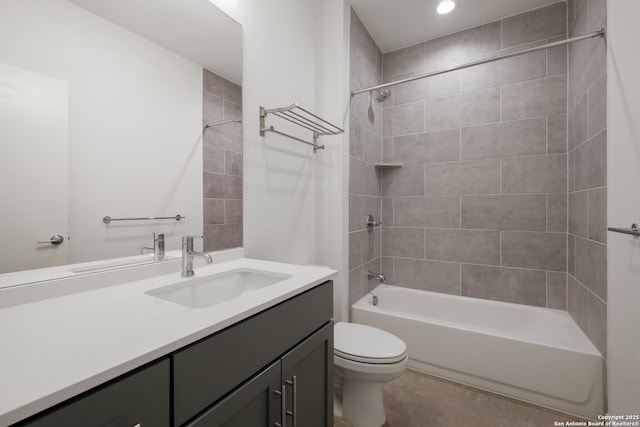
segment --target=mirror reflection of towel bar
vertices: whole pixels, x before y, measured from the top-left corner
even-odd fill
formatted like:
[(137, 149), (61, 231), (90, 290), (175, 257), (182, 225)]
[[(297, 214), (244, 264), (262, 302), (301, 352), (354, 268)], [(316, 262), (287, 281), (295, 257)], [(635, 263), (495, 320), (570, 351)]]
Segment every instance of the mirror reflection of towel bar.
[(149, 217), (127, 218), (113, 218), (109, 216), (106, 216), (102, 218), (103, 223), (108, 224), (113, 221), (125, 221), (148, 220), (154, 220), (173, 219), (179, 221), (186, 218), (185, 216), (177, 215), (176, 216), (162, 217)]

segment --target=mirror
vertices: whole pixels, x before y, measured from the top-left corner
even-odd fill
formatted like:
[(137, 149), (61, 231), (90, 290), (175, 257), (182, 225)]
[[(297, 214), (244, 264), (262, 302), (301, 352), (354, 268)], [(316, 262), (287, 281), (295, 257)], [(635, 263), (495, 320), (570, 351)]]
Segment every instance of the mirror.
[[(179, 249), (182, 234), (227, 236), (223, 244), (239, 246), (241, 241), (229, 231), (243, 228), (235, 223), (223, 228), (226, 204), (235, 221), (241, 221), (241, 199), (226, 203), (225, 196), (203, 188), (217, 183), (218, 174), (228, 181), (241, 182), (241, 126), (234, 122), (203, 131), (203, 123), (241, 118), (242, 27), (207, 0), (3, 0), (0, 4), (0, 115), (1, 167), (4, 177), (0, 192), (5, 212), (0, 228), (0, 273), (135, 255), (140, 254), (142, 246), (152, 245), (152, 232), (165, 233), (167, 250)], [(232, 167), (206, 174), (213, 156), (220, 156)], [(170, 217), (160, 220), (102, 222), (105, 215), (114, 218)], [(222, 204), (222, 223), (210, 211)], [(48, 242), (55, 234), (65, 238), (59, 246)], [(219, 138), (235, 138), (235, 142), (222, 144)], [(220, 204), (207, 199), (223, 199)]]

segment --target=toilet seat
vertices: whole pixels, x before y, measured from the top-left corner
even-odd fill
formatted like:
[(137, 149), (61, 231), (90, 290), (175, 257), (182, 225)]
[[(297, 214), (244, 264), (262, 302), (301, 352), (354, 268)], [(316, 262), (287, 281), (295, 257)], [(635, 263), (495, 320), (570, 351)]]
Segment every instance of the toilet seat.
[(406, 353), (407, 349), (406, 344), (399, 338), (385, 331), (365, 325), (343, 322), (339, 322), (334, 325), (334, 355), (344, 359), (367, 364), (391, 364), (400, 362), (406, 359), (407, 355)]

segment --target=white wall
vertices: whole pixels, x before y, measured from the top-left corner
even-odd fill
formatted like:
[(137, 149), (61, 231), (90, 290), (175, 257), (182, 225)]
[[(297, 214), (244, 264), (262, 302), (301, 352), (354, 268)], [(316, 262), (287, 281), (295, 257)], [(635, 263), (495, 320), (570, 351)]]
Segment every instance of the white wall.
[(318, 220), (317, 263), (331, 266), (339, 271), (338, 277), (334, 279), (334, 312), (336, 321), (348, 319), (348, 214), (349, 122), (350, 89), (349, 72), (349, 43), (350, 5), (342, 0), (327, 0), (320, 2), (321, 9), (317, 14), (318, 26), (321, 30), (318, 36), (318, 44), (322, 47), (315, 52), (319, 78), (316, 89), (318, 96), (316, 105), (322, 116), (344, 128), (344, 133), (339, 137), (329, 137), (325, 139), (326, 150), (319, 159), (318, 190)]
[[(244, 181), (244, 246), (249, 257), (305, 264), (316, 262), (316, 182), (317, 158), (309, 147), (272, 133), (263, 138), (259, 136), (259, 105), (268, 108), (283, 107), (295, 101), (309, 109), (315, 109), (315, 40), (316, 26), (314, 14), (315, 6), (312, 0), (275, 0), (267, 2), (256, 0), (238, 1), (240, 16), (234, 17), (243, 27), (243, 41)], [(269, 122), (282, 129), (281, 121)], [(310, 137), (305, 132), (299, 132), (300, 137)], [(292, 133), (297, 131), (287, 127)]]
[[(35, 243), (47, 240), (54, 234), (68, 236), (68, 141), (68, 85), (64, 81), (8, 65), (0, 63), (0, 139), (1, 143), (0, 168), (3, 177), (0, 181), (0, 199), (11, 202), (5, 206), (6, 214), (0, 224), (1, 235), (5, 244), (0, 245), (0, 273), (19, 271), (68, 263), (68, 244), (56, 245)], [(33, 170), (42, 171), (42, 174), (34, 174)]]
[[(138, 254), (143, 244), (151, 244), (153, 231), (168, 233), (167, 249), (178, 249), (181, 234), (202, 234), (202, 152), (201, 148), (202, 92), (202, 71), (199, 66), (63, 0), (3, 0), (0, 4), (0, 61), (60, 79), (69, 83), (70, 247), (71, 262)], [(116, 217), (163, 216), (182, 214), (188, 219), (179, 225), (175, 221), (102, 224), (101, 218), (106, 215)], [(40, 171), (44, 180), (47, 171)]]
[[(640, 182), (640, 101), (640, 57), (638, 53), (640, 3), (636, 0), (615, 0), (608, 2), (608, 14), (607, 37), (608, 42), (607, 85), (608, 116), (607, 121), (608, 137), (607, 168), (608, 190), (608, 227), (629, 227), (632, 222), (640, 222), (640, 202), (637, 189)], [(640, 240), (627, 235), (609, 232), (608, 237), (608, 323), (609, 413), (619, 415), (640, 414), (640, 341), (637, 336), (640, 319)]]
[[(310, 147), (278, 135), (269, 133), (263, 138), (259, 136), (259, 106), (270, 108), (285, 106), (295, 102), (344, 128), (348, 101), (348, 46), (346, 42), (348, 19), (344, 0), (236, 0), (215, 0), (214, 3), (243, 26), (244, 198), (244, 245), (248, 257), (303, 264), (324, 264), (340, 270), (340, 275), (334, 282), (335, 315), (339, 320), (347, 311), (342, 301), (346, 300), (347, 220), (347, 186), (348, 132), (339, 136), (321, 137), (320, 142), (328, 147), (314, 155)], [(270, 117), (267, 123), (308, 139), (310, 133), (285, 126), (279, 119)]]

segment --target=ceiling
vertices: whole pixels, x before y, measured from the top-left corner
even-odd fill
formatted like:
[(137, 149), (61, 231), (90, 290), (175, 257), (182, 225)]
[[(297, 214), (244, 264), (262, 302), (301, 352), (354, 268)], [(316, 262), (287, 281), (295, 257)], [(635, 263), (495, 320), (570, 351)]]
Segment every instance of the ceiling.
[(87, 0), (69, 0), (77, 5), (105, 19), (123, 27), (166, 48), (211, 71), (237, 84), (242, 84), (242, 27), (222, 11), (206, 0)]
[(449, 34), (560, 1), (558, 0), (457, 0), (458, 5), (454, 11), (446, 15), (437, 15), (436, 8), (440, 0), (351, 0), (352, 6), (383, 53), (389, 52)]

